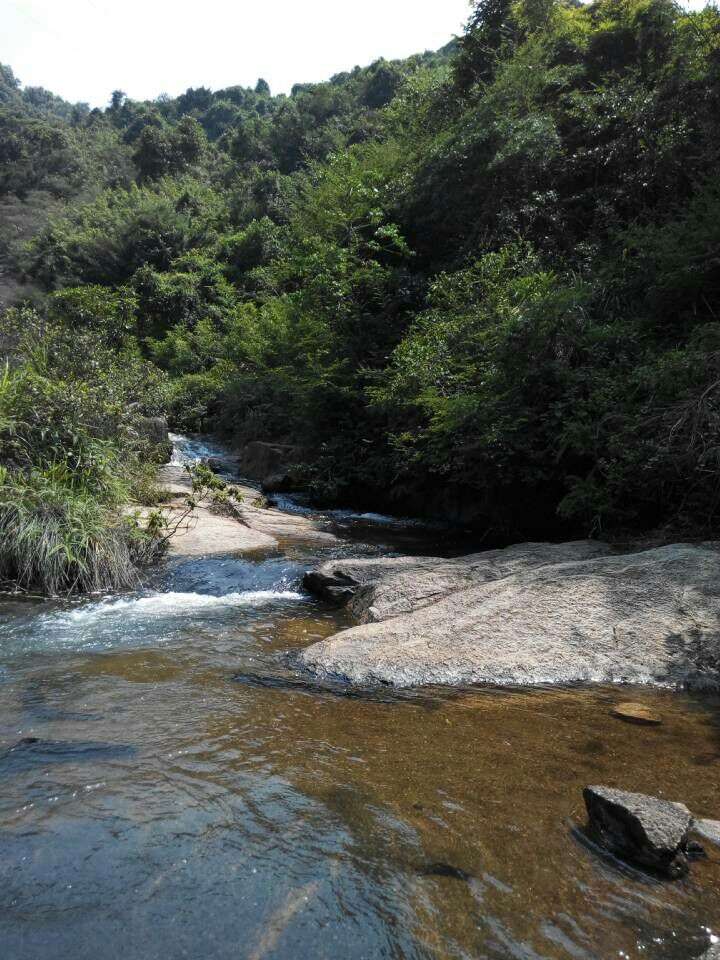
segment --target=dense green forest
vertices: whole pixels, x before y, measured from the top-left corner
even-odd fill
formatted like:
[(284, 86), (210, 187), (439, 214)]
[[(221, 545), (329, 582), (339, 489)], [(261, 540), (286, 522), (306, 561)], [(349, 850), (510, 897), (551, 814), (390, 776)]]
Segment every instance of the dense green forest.
[[(361, 504), (459, 519), (490, 540), (585, 535), (707, 536), (718, 526), (720, 464), (720, 15), (715, 7), (689, 13), (669, 0), (479, 0), (463, 37), (440, 51), (397, 62), (381, 61), (275, 97), (263, 79), (253, 88), (191, 89), (178, 98), (136, 103), (117, 90), (105, 111), (68, 104), (41, 89), (21, 88), (9, 67), (0, 68), (0, 346), (8, 360), (0, 392), (0, 579), (53, 589), (118, 582), (114, 571), (147, 552), (144, 533), (116, 514), (123, 501), (153, 501), (142, 419), (165, 412), (179, 429), (218, 432), (238, 447), (254, 438), (290, 443), (298, 450), (293, 478), (319, 502)], [(43, 574), (48, 556), (64, 558), (49, 584)]]

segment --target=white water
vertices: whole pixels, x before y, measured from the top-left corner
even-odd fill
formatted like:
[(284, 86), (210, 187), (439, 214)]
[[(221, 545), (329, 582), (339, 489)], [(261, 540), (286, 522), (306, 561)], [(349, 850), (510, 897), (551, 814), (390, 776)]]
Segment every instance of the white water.
[(6, 650), (21, 653), (43, 650), (101, 650), (165, 644), (176, 640), (190, 629), (235, 627), (248, 617), (267, 616), (263, 611), (277, 611), (307, 600), (304, 594), (278, 584), (276, 589), (252, 590), (216, 595), (203, 593), (170, 591), (123, 597), (110, 597), (68, 608), (54, 610), (28, 619), (20, 618), (13, 623), (6, 635)]
[(169, 438), (173, 445), (171, 464), (182, 466), (195, 463), (210, 457), (227, 458), (228, 452), (226, 448), (207, 438), (193, 438), (178, 434), (170, 433)]
[(271, 603), (306, 599), (303, 594), (292, 591), (263, 590), (229, 594), (222, 596), (217, 596), (189, 593), (169, 592), (134, 598), (108, 599), (73, 610), (53, 613), (40, 618), (45, 625), (87, 625), (101, 619), (120, 617), (124, 619), (129, 617), (158, 618), (177, 616), (210, 609), (222, 609), (230, 607), (258, 606)]

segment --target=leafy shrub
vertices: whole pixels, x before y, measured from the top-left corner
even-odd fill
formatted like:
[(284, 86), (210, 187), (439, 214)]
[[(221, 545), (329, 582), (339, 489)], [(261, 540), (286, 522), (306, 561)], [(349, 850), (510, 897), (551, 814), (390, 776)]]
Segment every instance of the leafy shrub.
[(135, 522), (122, 516), (121, 507), (146, 476), (151, 452), (142, 433), (142, 416), (157, 412), (163, 401), (162, 377), (128, 349), (119, 353), (109, 348), (99, 333), (69, 328), (27, 309), (7, 312), (2, 318), (6, 363), (0, 379), (0, 567), (0, 578), (19, 588), (53, 594), (124, 587), (135, 581), (138, 565), (152, 558), (158, 545)]

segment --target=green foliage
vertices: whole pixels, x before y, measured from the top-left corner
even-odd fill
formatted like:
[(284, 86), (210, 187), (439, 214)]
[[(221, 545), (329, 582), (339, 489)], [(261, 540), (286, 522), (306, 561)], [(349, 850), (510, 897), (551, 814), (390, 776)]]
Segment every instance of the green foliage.
[(120, 519), (88, 491), (74, 489), (68, 482), (68, 475), (57, 469), (34, 472), (21, 478), (2, 470), (0, 482), (0, 582), (12, 584), (16, 589), (38, 591), (50, 596), (83, 592), (96, 592), (130, 586), (136, 582), (138, 561), (148, 556), (148, 537), (129, 520)]
[(160, 179), (166, 176), (186, 174), (199, 164), (207, 147), (207, 143), (204, 131), (195, 119), (185, 115), (171, 131), (167, 132), (151, 124), (144, 126), (138, 140), (133, 157), (141, 183)]
[(138, 301), (131, 291), (121, 288), (117, 290), (97, 285), (66, 287), (54, 293), (49, 302), (50, 315), (59, 323), (79, 331), (86, 330), (95, 331), (104, 342), (120, 349), (136, 331), (136, 318), (138, 307)]
[(24, 588), (52, 594), (105, 589), (127, 585), (135, 580), (138, 564), (154, 553), (153, 539), (118, 513), (153, 454), (142, 434), (142, 416), (156, 413), (165, 401), (161, 375), (136, 356), (130, 346), (118, 347), (116, 330), (108, 340), (89, 323), (73, 328), (26, 309), (6, 312), (0, 319), (5, 365), (0, 384), (0, 579)]
[[(372, 64), (274, 98), (264, 81), (253, 88), (191, 89), (179, 97), (138, 104), (117, 91), (107, 111), (75, 111), (41, 91), (21, 91), (10, 71), (0, 72), (0, 122), (8, 132), (0, 173), (9, 204), (55, 204), (46, 225), (33, 215), (23, 236), (38, 233), (25, 256), (0, 233), (0, 254), (16, 273), (50, 291), (46, 316), (98, 353), (99, 387), (117, 400), (132, 394), (116, 363), (135, 373), (135, 391), (144, 398), (140, 370), (181, 428), (221, 430), (233, 442), (273, 438), (306, 452), (298, 474), (316, 496), (454, 513), (500, 536), (554, 536), (670, 527), (703, 535), (718, 524), (720, 335), (720, 194), (716, 183), (720, 149), (720, 17), (714, 7), (689, 13), (668, 0), (483, 0), (474, 4), (464, 38), (436, 54)], [(55, 449), (77, 456), (71, 428), (123, 452), (135, 428), (94, 392), (95, 375), (69, 358), (61, 374), (42, 389), (29, 377), (27, 394), (60, 430)], [(31, 460), (11, 467), (26, 476), (50, 462)], [(7, 350), (18, 350), (18, 330), (5, 330)], [(94, 402), (106, 420), (104, 427), (85, 413)], [(93, 494), (108, 503), (116, 495), (90, 483)], [(45, 440), (33, 433), (32, 448), (43, 458)], [(93, 185), (78, 202), (83, 176)]]
[(224, 214), (222, 201), (213, 191), (196, 181), (167, 179), (151, 186), (118, 189), (104, 193), (90, 203), (79, 207), (63, 219), (52, 220), (48, 226), (32, 243), (30, 249), (30, 268), (34, 276), (49, 289), (65, 284), (92, 283), (109, 284), (126, 282), (140, 268), (148, 265), (160, 269), (168, 269), (175, 258), (213, 238), (215, 226)]

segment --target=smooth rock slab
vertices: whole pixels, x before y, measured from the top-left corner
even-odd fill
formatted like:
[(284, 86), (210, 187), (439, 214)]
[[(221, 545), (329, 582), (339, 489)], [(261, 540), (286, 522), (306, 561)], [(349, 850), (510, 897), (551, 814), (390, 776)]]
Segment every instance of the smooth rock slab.
[(611, 551), (607, 545), (596, 541), (585, 540), (560, 544), (542, 543), (527, 543), (452, 559), (410, 556), (330, 560), (305, 576), (305, 587), (323, 598), (336, 602), (347, 603), (350, 611), (361, 623), (379, 622), (426, 607), (444, 597), (475, 585), (502, 579), (506, 577), (548, 565), (609, 555)]
[(720, 554), (713, 546), (675, 545), (624, 555), (581, 555), (588, 547), (581, 544), (540, 545), (530, 544), (498, 552), (487, 561), (481, 553), (460, 562), (425, 558), (419, 568), (415, 558), (394, 558), (384, 571), (378, 561), (348, 565), (335, 564), (332, 572), (357, 581), (370, 570), (365, 583), (344, 585), (352, 592), (351, 609), (358, 615), (357, 603), (370, 603), (363, 618), (369, 621), (311, 646), (300, 657), (301, 664), (316, 673), (362, 684), (389, 683), (398, 686), (445, 684), (531, 685), (574, 682), (661, 683), (709, 688), (720, 686)]
[[(258, 529), (231, 516), (215, 513), (206, 506), (197, 506), (181, 524), (169, 543), (169, 554), (177, 556), (205, 556), (235, 553), (251, 553), (276, 549), (279, 542), (267, 531)], [(171, 527), (186, 514), (187, 508), (183, 498), (192, 495), (191, 477), (182, 467), (170, 464), (158, 471), (158, 480), (161, 487), (178, 497), (163, 508)], [(238, 488), (244, 497), (257, 496), (257, 492), (249, 488)]]
[(602, 786), (589, 786), (583, 792), (589, 819), (588, 829), (591, 836), (601, 846), (620, 858), (664, 874), (674, 879), (685, 875), (689, 868), (685, 852), (692, 820), (691, 812), (682, 804)]
[(307, 542), (311, 541), (327, 545), (338, 543), (338, 538), (331, 532), (323, 529), (323, 523), (307, 516), (285, 513), (275, 508), (255, 506), (254, 499), (246, 498), (241, 504), (231, 504), (231, 510), (244, 526), (273, 538), (277, 541), (294, 541)]

